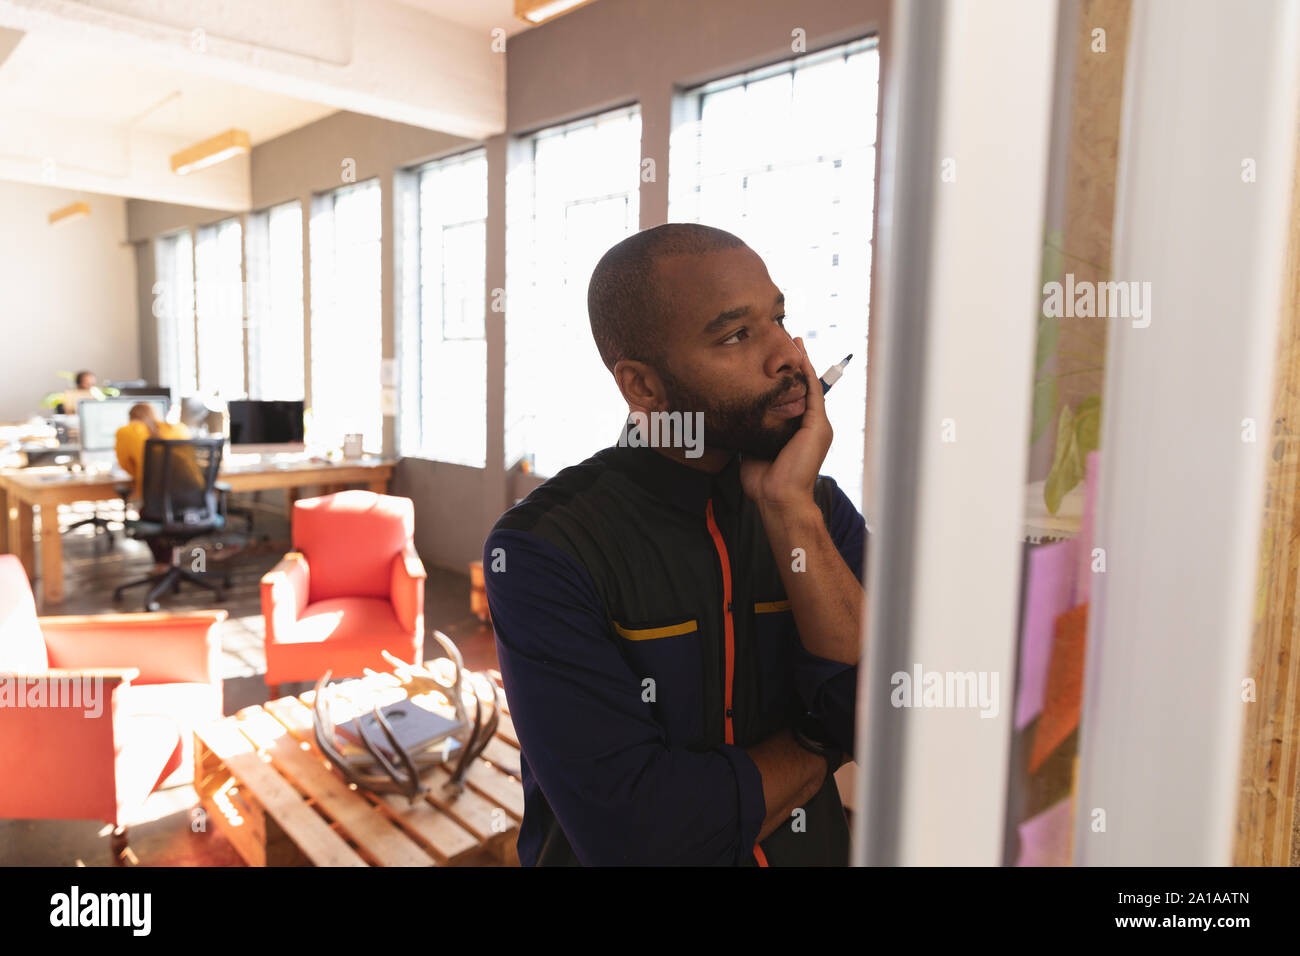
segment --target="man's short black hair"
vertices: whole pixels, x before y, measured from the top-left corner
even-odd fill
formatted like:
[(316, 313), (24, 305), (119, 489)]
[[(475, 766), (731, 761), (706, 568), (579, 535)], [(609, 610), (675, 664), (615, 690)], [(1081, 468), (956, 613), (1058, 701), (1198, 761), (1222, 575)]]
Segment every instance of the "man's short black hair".
[(82, 382), (84, 378), (93, 374), (90, 370), (82, 370), (77, 372), (75, 380), (76, 386), (79, 389), (83, 388)]
[(741, 239), (726, 231), (697, 223), (669, 223), (639, 231), (616, 244), (603, 255), (593, 271), (588, 290), (588, 311), (593, 336), (602, 359), (610, 371), (621, 358), (643, 361), (661, 368), (664, 324), (670, 314), (671, 300), (661, 285), (655, 264), (660, 257), (676, 255), (697, 255), (746, 245)]

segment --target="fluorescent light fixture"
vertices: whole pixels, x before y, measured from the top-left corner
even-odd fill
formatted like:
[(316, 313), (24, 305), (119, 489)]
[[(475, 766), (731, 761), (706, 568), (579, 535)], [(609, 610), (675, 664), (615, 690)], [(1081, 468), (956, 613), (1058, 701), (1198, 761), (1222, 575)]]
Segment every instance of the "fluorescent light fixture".
[(250, 138), (246, 131), (231, 128), (225, 132), (172, 155), (170, 160), (172, 171), (179, 175), (185, 175), (217, 164), (238, 155), (250, 152)]
[(539, 24), (591, 2), (593, 0), (515, 0), (515, 16), (534, 24)]
[(89, 217), (90, 213), (90, 208), (87, 202), (79, 201), (50, 213), (48, 218), (51, 225)]

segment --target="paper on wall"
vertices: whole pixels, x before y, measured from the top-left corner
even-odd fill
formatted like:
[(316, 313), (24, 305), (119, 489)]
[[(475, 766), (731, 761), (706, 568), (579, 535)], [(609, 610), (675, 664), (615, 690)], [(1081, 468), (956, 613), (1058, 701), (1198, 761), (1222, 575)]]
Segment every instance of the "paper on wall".
[(1019, 825), (1020, 851), (1015, 866), (1069, 866), (1073, 798), (1066, 797), (1053, 806)]
[(1018, 685), (1016, 699), (1016, 730), (1023, 729), (1042, 709), (1057, 617), (1072, 607), (1077, 546), (1073, 539), (1032, 547), (1028, 556)]

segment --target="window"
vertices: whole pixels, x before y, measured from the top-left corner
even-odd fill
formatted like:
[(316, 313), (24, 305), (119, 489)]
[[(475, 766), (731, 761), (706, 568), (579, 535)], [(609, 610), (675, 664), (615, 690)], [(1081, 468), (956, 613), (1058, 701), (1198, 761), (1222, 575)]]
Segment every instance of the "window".
[(510, 218), (507, 239), (508, 280), (506, 398), (507, 465), (528, 458), (537, 474), (549, 476), (615, 442), (628, 411), (592, 340), (586, 306), (587, 286), (595, 263), (608, 248), (639, 228), (640, 112), (635, 106), (540, 132), (526, 142), (530, 161), (520, 165), (507, 184)]
[(673, 131), (669, 220), (702, 222), (735, 233), (763, 257), (772, 278), (786, 295), (788, 331), (804, 338), (819, 373), (852, 352), (855, 358), (826, 404), (836, 437), (823, 468), (861, 509), (866, 388), (865, 380), (874, 187), (878, 53), (874, 39), (867, 39), (712, 83), (686, 93), (687, 114), (694, 120)]
[(304, 365), (302, 210), (300, 201), (292, 201), (249, 216), (246, 243), (248, 294), (248, 395), (253, 400), (303, 400), (305, 396)]
[(487, 160), (482, 149), (427, 165), (416, 172), (418, 194), (418, 225), (413, 248), (408, 246), (409, 261), (418, 262), (418, 284), (414, 287), (419, 357), (419, 454), (432, 459), (481, 468), (486, 464), (486, 403), (485, 282), (487, 191)]
[(311, 339), (310, 441), (330, 447), (341, 447), (344, 434), (361, 433), (366, 451), (382, 449), (381, 359), (382, 355), (381, 222), (381, 190), (377, 179), (341, 188), (314, 198), (310, 223)]
[(238, 219), (233, 219), (199, 229), (195, 253), (198, 362), (198, 384), (201, 391), (225, 399), (245, 396), (242, 251), (242, 231)]
[(152, 310), (157, 323), (158, 365), (158, 384), (170, 387), (179, 398), (197, 392), (197, 378), (194, 319), (194, 275), (193, 244), (191, 233), (187, 230), (159, 238), (154, 242), (155, 264), (154, 300)]

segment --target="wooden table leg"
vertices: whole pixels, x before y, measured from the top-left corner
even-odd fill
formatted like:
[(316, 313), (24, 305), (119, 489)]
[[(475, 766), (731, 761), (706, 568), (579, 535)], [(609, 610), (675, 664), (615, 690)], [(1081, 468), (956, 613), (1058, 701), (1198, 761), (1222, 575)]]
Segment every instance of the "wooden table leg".
[(292, 534), (293, 519), (295, 508), (295, 502), (299, 499), (302, 488), (295, 486), (285, 488), (286, 506), (286, 521)]
[(41, 507), (40, 536), (42, 591), (46, 605), (61, 603), (64, 597), (64, 586), (61, 536), (59, 532), (58, 509), (57, 504), (46, 504)]
[(388, 482), (386, 479), (379, 479), (369, 482), (369, 491), (379, 494), (387, 494)]
[(10, 553), (11, 549), (10, 540), (10, 504), (8, 490), (0, 484), (0, 554)]
[(18, 501), (10, 531), (15, 549), (30, 581), (36, 578), (33, 513), (32, 505), (24, 501)]

